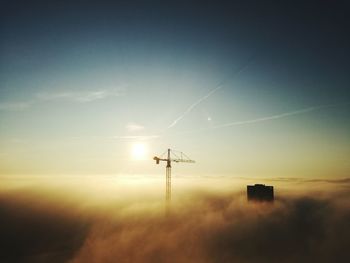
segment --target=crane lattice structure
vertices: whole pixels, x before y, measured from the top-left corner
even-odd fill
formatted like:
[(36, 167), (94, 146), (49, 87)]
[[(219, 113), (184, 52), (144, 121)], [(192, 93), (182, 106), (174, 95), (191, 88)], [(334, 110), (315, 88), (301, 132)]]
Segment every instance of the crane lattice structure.
[[(189, 157), (182, 152), (175, 151), (170, 149), (167, 149), (167, 151), (163, 153), (160, 157), (155, 156), (153, 159), (156, 161), (156, 164), (159, 164), (160, 161), (164, 161), (167, 162), (166, 169), (166, 202), (167, 206), (169, 206), (171, 199), (171, 162), (180, 162), (191, 163), (195, 163), (195, 161), (190, 159)], [(167, 153), (167, 158), (162, 157)]]

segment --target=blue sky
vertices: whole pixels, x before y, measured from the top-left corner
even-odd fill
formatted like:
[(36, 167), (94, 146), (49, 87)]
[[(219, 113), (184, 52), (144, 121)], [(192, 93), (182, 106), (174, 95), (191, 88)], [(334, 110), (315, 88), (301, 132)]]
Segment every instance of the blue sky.
[[(196, 165), (178, 167), (179, 173), (269, 176), (347, 176), (350, 168), (348, 157), (350, 152), (349, 125), (349, 58), (345, 8), (349, 5), (343, 2), (328, 4), (316, 1), (306, 3), (265, 4), (252, 1), (227, 4), (216, 3), (200, 4), (193, 3), (163, 4), (117, 3), (106, 1), (92, 3), (74, 2), (58, 2), (49, 4), (35, 0), (31, 4), (12, 1), (4, 4), (1, 21), (0, 102), (0, 142), (1, 174), (10, 174), (105, 173), (112, 174), (159, 173), (163, 171), (148, 159), (169, 147), (185, 152), (198, 161)], [(147, 158), (137, 161), (130, 157), (130, 150), (135, 143), (143, 143), (147, 149)]]

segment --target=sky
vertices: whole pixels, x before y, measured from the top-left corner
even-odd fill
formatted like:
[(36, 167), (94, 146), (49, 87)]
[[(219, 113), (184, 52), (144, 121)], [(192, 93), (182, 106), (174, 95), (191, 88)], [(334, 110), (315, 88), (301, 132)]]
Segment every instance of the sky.
[[(0, 236), (0, 262), (153, 262), (200, 263), (231, 262), (253, 263), (258, 262), (347, 262), (348, 252), (350, 205), (350, 143), (349, 6), (348, 1), (259, 1), (255, 0), (237, 1), (37, 1), (1, 0), (0, 7)], [(169, 149), (183, 152), (196, 163), (172, 163), (171, 202), (165, 202), (165, 163), (158, 164), (152, 159)], [(246, 185), (257, 183), (274, 186), (274, 202), (247, 202)]]
[(285, 1), (276, 3), (261, 1), (198, 2), (178, 1), (171, 3), (148, 1), (2, 1), (0, 27), (0, 172), (1, 176), (74, 174), (111, 175), (164, 174), (164, 167), (155, 165), (152, 156), (162, 154), (167, 148), (182, 151), (195, 160), (196, 164), (174, 164), (174, 172), (180, 175), (263, 177), (302, 177), (343, 178), (350, 174), (350, 118), (349, 32), (347, 12), (350, 4), (345, 1)]

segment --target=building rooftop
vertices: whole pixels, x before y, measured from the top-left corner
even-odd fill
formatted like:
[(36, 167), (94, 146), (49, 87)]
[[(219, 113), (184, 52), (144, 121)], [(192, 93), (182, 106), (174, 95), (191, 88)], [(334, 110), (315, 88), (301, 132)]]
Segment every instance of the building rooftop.
[(248, 185), (247, 188), (247, 195), (248, 201), (273, 201), (274, 199), (274, 191), (273, 186), (267, 186), (263, 184), (256, 184), (254, 185)]

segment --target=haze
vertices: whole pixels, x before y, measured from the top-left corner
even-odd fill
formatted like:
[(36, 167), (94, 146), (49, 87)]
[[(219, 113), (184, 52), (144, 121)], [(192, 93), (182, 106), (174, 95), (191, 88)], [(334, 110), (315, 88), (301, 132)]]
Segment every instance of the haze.
[[(172, 3), (165, 1), (1, 1), (0, 34), (0, 262), (197, 262), (201, 263), (226, 262), (348, 262), (349, 221), (350, 123), (349, 26), (349, 3), (345, 1), (286, 1), (272, 3), (263, 1), (178, 1)], [(183, 152), (197, 163), (172, 163), (172, 198), (169, 215), (165, 216), (165, 163), (156, 164), (152, 157), (160, 155), (169, 148)], [(247, 202), (246, 185), (256, 183), (274, 185), (276, 199), (272, 204)]]

